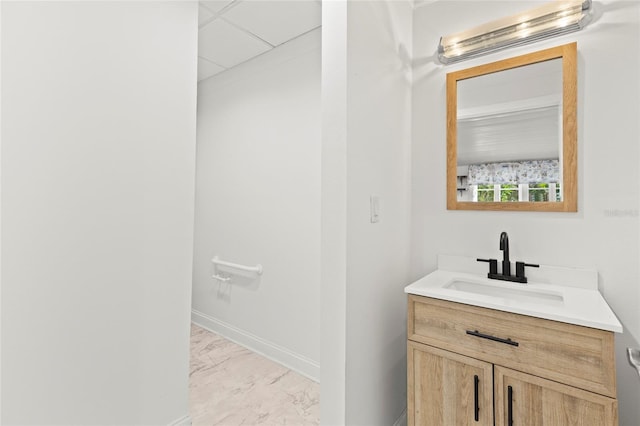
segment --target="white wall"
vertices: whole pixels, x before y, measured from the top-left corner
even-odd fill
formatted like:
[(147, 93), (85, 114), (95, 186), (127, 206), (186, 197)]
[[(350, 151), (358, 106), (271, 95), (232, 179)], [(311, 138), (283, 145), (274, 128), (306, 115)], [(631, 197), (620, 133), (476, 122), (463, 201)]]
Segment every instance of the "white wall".
[(320, 388), (321, 394), (320, 419), (322, 425), (344, 425), (346, 420), (346, 353), (347, 229), (347, 33), (347, 2), (325, 1), (322, 6), (322, 88), (321, 201), (321, 369)]
[[(2, 187), (2, 131), (1, 133), (2, 125), (2, 101), (1, 103), (2, 95), (2, 55), (0, 52), (0, 191)], [(0, 330), (1, 332), (2, 314), (2, 272), (2, 255), (1, 257), (2, 249), (2, 202), (1, 191), (0, 193)], [(0, 334), (0, 424), (2, 421), (2, 344), (2, 339)], [(3, 5), (0, 1), (0, 48), (1, 50), (3, 36), (2, 25), (2, 13)]]
[(197, 4), (188, 2), (3, 2), (2, 21), (2, 354), (2, 424), (129, 424), (169, 424), (187, 417), (189, 321), (193, 230), (197, 32)]
[[(333, 34), (323, 39), (330, 43), (323, 52), (323, 59), (338, 67), (323, 75), (323, 133), (323, 160), (330, 162), (323, 170), (323, 220), (323, 282), (323, 319), (335, 314), (338, 319), (331, 322), (333, 329), (323, 328), (322, 391), (323, 405), (326, 395), (344, 395), (344, 402), (333, 397), (334, 407), (322, 407), (321, 418), (322, 424), (391, 425), (400, 417), (406, 404), (406, 312), (403, 288), (408, 282), (409, 262), (411, 71), (407, 53), (411, 51), (411, 3), (402, 1), (367, 1), (333, 5), (323, 15), (324, 32)], [(369, 208), (370, 194), (380, 197), (380, 222), (371, 224)], [(325, 371), (325, 358), (336, 371)], [(329, 164), (336, 167), (336, 174), (330, 173)]]
[[(201, 82), (198, 89), (197, 174), (193, 302), (194, 321), (255, 349), (315, 379), (319, 377), (320, 327), (320, 63), (320, 30), (315, 30), (235, 68)], [(247, 265), (263, 264), (264, 272), (260, 277), (233, 275), (230, 284), (223, 284), (211, 278), (214, 269), (210, 261), (215, 254), (224, 260)]]
[[(612, 1), (594, 2), (595, 19), (586, 29), (577, 33), (446, 67), (434, 63), (434, 55), (440, 35), (456, 32), (534, 6), (535, 2), (504, 2), (476, 1), (472, 9), (465, 1), (440, 1), (419, 6), (414, 13), (413, 160), (412, 278), (417, 278), (435, 269), (437, 253), (445, 253), (482, 257), (499, 255), (498, 240), (500, 231), (507, 231), (511, 239), (512, 258), (538, 263), (598, 269), (600, 290), (624, 326), (624, 334), (616, 335), (616, 348), (621, 425), (636, 425), (640, 416), (640, 380), (628, 363), (624, 353), (627, 346), (640, 347), (640, 301), (638, 201), (639, 130), (637, 117), (640, 113), (639, 57), (640, 45), (640, 4), (634, 1)], [(573, 41), (578, 41), (578, 86), (579, 212), (574, 214), (548, 213), (446, 211), (445, 74), (455, 70)]]

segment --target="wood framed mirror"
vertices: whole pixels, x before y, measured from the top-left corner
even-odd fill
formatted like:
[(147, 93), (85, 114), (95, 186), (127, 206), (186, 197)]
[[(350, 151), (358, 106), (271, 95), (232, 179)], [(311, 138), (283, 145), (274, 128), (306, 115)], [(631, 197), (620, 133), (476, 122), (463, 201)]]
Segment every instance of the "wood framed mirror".
[(577, 43), (572, 43), (449, 73), (446, 80), (447, 100), (447, 210), (478, 210), (577, 212)]

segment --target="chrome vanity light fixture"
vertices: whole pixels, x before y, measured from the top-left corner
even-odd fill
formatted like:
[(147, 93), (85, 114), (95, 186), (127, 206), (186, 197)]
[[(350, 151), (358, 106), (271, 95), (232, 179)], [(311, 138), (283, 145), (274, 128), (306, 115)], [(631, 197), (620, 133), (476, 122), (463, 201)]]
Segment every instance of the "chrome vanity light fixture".
[(579, 30), (586, 26), (591, 17), (591, 0), (558, 0), (519, 14), (487, 23), (477, 27), (458, 33), (441, 37), (438, 47), (438, 57), (441, 63), (448, 64), (511, 47), (525, 44)]

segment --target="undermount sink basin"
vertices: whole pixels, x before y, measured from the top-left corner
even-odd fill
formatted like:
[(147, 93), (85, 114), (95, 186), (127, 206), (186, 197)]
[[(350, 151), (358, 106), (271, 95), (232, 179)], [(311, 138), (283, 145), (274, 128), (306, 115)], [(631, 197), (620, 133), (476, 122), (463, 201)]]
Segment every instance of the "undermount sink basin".
[(538, 303), (543, 303), (547, 304), (552, 303), (563, 303), (563, 297), (562, 293), (539, 289), (510, 287), (502, 285), (493, 285), (484, 283), (465, 281), (455, 279), (442, 287), (448, 289), (463, 292), (494, 297), (521, 302)]

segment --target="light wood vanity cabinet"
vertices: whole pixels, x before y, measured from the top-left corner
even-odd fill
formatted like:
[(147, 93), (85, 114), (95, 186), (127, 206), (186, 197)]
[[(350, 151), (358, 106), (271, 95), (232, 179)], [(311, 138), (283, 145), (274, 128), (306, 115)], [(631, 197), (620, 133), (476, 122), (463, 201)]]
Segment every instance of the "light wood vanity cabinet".
[(612, 332), (414, 295), (408, 295), (408, 421), (409, 426), (436, 425), (556, 426), (561, 425), (601, 426), (618, 424), (615, 375), (614, 340)]
[[(535, 376), (501, 367), (496, 365), (494, 370), (495, 388), (496, 401), (496, 426), (509, 426), (509, 407), (511, 403), (511, 416), (514, 425), (617, 425), (617, 404), (616, 399), (579, 389)], [(509, 398), (509, 388), (511, 388), (511, 398)]]
[(409, 370), (409, 425), (464, 425), (468, 424), (493, 425), (493, 367), (490, 363), (410, 341), (408, 348)]

